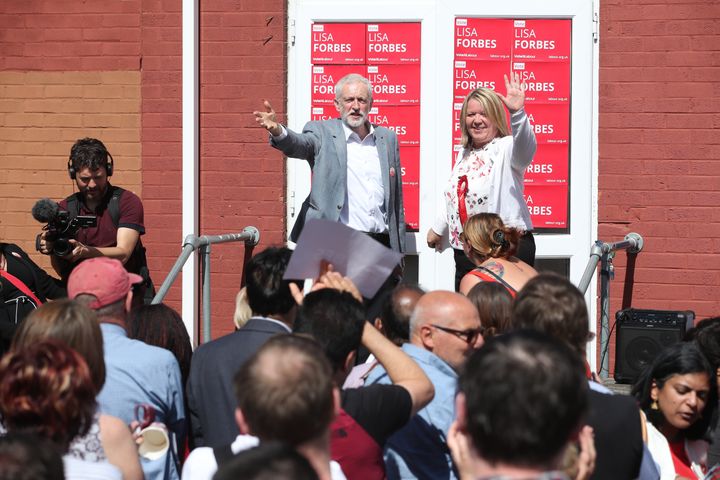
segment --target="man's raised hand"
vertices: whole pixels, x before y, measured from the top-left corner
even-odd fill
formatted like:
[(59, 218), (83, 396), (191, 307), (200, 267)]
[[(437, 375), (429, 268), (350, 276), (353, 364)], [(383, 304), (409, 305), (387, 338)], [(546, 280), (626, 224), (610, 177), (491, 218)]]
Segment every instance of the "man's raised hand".
[(276, 120), (276, 114), (269, 101), (265, 100), (263, 102), (266, 111), (254, 111), (253, 114), (257, 123), (264, 128), (274, 136), (278, 136), (282, 133), (282, 129)]

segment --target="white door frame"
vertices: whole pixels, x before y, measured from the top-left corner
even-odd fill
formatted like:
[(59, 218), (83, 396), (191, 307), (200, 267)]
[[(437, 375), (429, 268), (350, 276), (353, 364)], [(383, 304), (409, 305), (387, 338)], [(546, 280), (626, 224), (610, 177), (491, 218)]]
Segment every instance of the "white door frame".
[[(421, 50), (421, 137), (420, 180), (420, 232), (407, 234), (408, 252), (419, 255), (419, 282), (427, 289), (453, 289), (454, 263), (450, 249), (438, 254), (426, 247), (425, 234), (435, 218), (444, 181), (450, 175), (451, 125), (454, 20), (456, 16), (515, 18), (572, 18), (570, 184), (569, 234), (536, 235), (537, 258), (568, 258), (570, 263), (570, 280), (577, 285), (588, 261), (591, 245), (597, 237), (597, 169), (598, 71), (597, 6), (588, 0), (517, 0), (510, 2), (451, 0), (440, 1), (426, 0), (289, 0), (288, 67), (288, 126), (298, 130), (311, 118), (311, 23), (316, 22), (369, 22), (422, 21)], [(310, 188), (310, 171), (305, 161), (288, 160), (288, 230)], [(595, 331), (596, 305), (596, 289), (593, 282), (586, 296), (591, 318), (591, 330)], [(596, 356), (595, 343), (589, 343), (588, 358), (594, 369)]]

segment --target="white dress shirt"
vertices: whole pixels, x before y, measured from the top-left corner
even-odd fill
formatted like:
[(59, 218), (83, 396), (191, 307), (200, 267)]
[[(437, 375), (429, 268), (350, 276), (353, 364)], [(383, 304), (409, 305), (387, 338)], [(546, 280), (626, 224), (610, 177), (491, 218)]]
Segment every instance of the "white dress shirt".
[(387, 216), (384, 204), (384, 191), (379, 156), (375, 142), (374, 129), (371, 124), (369, 134), (363, 140), (343, 123), (347, 144), (347, 197), (343, 208), (340, 214), (340, 222), (356, 230), (375, 233), (384, 233), (388, 231), (387, 222)]

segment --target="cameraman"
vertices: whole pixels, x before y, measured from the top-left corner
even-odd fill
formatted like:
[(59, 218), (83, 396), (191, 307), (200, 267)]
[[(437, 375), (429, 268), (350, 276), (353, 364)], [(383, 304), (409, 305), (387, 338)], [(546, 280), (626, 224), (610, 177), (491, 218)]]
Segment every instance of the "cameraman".
[[(73, 248), (69, 254), (63, 256), (51, 255), (51, 263), (64, 282), (78, 263), (88, 258), (103, 256), (120, 260), (128, 272), (140, 274), (145, 280), (134, 294), (140, 304), (145, 296), (150, 300), (155, 293), (150, 280), (144, 248), (139, 236), (145, 233), (143, 222), (143, 206), (140, 199), (134, 193), (111, 185), (108, 179), (113, 173), (113, 158), (99, 139), (85, 138), (79, 140), (72, 146), (67, 168), (70, 178), (75, 181), (78, 191), (59, 203), (60, 208), (69, 212), (71, 218), (81, 215), (93, 215), (97, 217), (97, 227), (80, 228), (70, 243)], [(53, 242), (46, 240), (46, 232), (42, 232), (37, 249), (42, 253), (48, 255), (53, 252)]]

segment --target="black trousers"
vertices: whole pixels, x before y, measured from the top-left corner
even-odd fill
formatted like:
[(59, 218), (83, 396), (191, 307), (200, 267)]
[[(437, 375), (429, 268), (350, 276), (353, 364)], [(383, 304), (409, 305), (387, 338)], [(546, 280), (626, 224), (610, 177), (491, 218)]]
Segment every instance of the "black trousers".
[[(534, 266), (536, 247), (532, 231), (527, 231), (519, 238), (518, 249), (514, 256), (531, 266)], [(465, 275), (476, 267), (467, 257), (462, 249), (454, 249), (455, 271), (455, 290), (459, 291), (460, 282)]]

